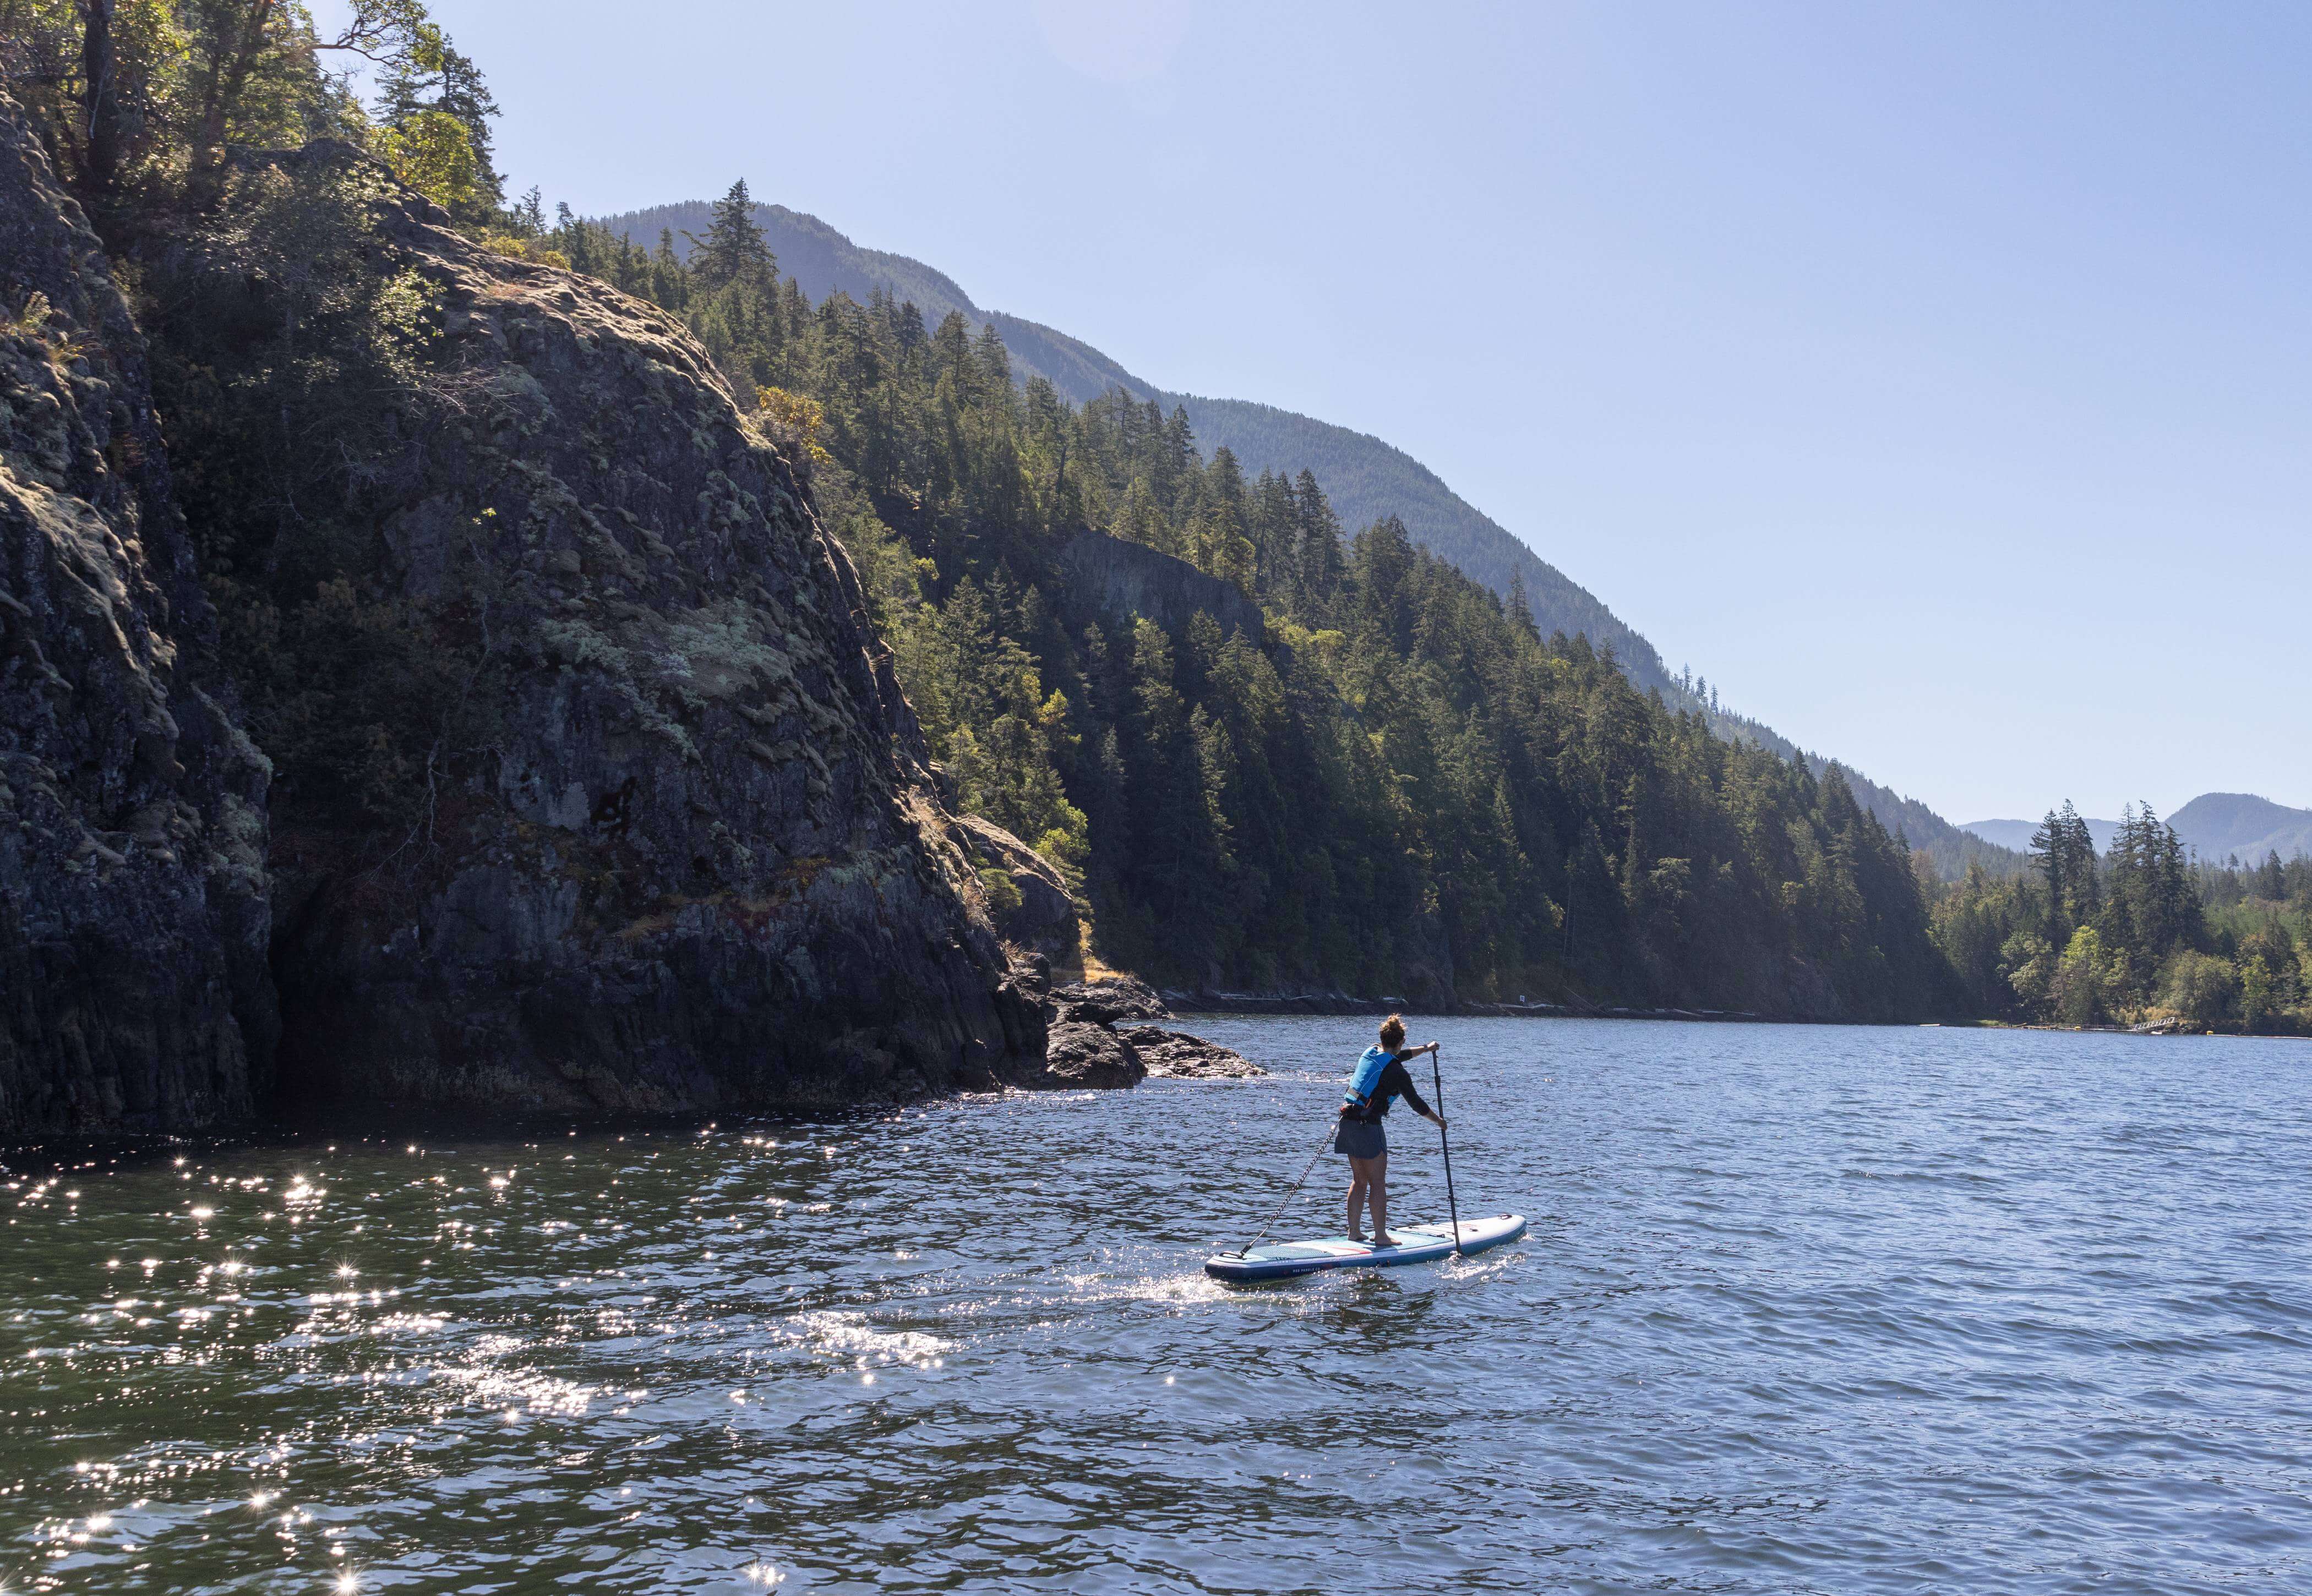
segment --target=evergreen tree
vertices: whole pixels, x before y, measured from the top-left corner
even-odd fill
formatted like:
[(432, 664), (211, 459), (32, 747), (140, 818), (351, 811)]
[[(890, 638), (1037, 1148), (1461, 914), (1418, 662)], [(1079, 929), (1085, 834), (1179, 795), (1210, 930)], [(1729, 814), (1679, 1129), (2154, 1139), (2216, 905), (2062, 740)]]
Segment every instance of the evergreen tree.
[(2255, 873), (2255, 892), (2258, 896), (2275, 903), (2287, 896), (2284, 868), (2277, 850), (2267, 850), (2266, 859)]
[(433, 118), (445, 118), (460, 133), (472, 165), (467, 191), (458, 197), (469, 218), (493, 214), (504, 205), (504, 179), (495, 167), (491, 122), (501, 111), (474, 62), (453, 46), (439, 26), (428, 21), (416, 24), (408, 48), (391, 57), (380, 74), (377, 107), (379, 121), (409, 139)]
[(691, 237), (693, 249), (689, 266), (691, 275), (700, 287), (711, 292), (739, 282), (758, 288), (768, 285), (775, 271), (775, 261), (764, 231), (753, 215), (754, 205), (743, 178), (735, 181), (722, 198), (714, 203), (709, 229), (704, 239)]

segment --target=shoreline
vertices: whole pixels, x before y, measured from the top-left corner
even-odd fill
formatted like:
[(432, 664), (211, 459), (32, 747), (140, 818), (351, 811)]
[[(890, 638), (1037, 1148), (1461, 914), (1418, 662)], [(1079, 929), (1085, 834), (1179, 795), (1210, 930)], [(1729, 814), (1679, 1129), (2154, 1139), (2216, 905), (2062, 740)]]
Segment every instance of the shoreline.
[(1907, 1024), (1914, 1022), (1822, 1021), (1771, 1016), (1756, 1012), (1670, 1007), (1653, 1007), (1572, 1003), (1463, 1001), (1443, 1006), (1402, 998), (1363, 998), (1344, 993), (1251, 993), (1158, 988), (1159, 995), (1177, 1015), (1205, 1014), (1240, 1016), (1384, 1016), (1393, 1013), (1428, 1017), (1612, 1018), (1769, 1024)]
[(2003, 1030), (2155, 1037), (2228, 1037), (2245, 1040), (2307, 1041), (2303, 1033), (2195, 1030), (2179, 1026), (2099, 1025), (2083, 1025), (1987, 1018), (1946, 1018), (1928, 1020), (1881, 1020), (1782, 1016), (1756, 1012), (1660, 1007), (1469, 1001), (1444, 1007), (1397, 999), (1365, 999), (1345, 994), (1257, 994), (1160, 989), (1160, 994), (1177, 1016), (1306, 1017), (1371, 1016), (1397, 1013), (1416, 1017), (1499, 1017), (1544, 1019), (1605, 1019), (1695, 1023)]

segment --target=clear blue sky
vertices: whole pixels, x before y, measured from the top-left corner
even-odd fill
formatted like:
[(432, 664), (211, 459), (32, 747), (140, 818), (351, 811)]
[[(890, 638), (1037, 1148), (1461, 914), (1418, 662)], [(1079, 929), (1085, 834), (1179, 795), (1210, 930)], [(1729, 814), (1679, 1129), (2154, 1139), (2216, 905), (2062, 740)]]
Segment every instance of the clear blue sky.
[(637, 16), (632, 4), (435, 0), (435, 13), (497, 90), (504, 169), (588, 214), (718, 193), (742, 174), (757, 194), (948, 271), (983, 305), (1054, 324), (1167, 388), (1263, 400), (1376, 433), (1407, 449), (1748, 712), (1959, 819), (2037, 814), (2068, 795), (2093, 815), (2224, 789), (2312, 801), (2312, 8), (2299, 4), (1533, 5), (1020, 4), (848, 6), (696, 1)]

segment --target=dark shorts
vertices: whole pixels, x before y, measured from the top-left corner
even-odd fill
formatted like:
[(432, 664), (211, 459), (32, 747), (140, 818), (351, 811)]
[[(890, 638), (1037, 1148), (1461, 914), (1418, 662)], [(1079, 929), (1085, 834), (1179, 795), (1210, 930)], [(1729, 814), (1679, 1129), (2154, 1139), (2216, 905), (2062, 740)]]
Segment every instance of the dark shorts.
[(1379, 1122), (1368, 1123), (1344, 1118), (1340, 1122), (1333, 1146), (1335, 1152), (1353, 1157), (1371, 1158), (1384, 1155), (1387, 1150), (1385, 1127)]

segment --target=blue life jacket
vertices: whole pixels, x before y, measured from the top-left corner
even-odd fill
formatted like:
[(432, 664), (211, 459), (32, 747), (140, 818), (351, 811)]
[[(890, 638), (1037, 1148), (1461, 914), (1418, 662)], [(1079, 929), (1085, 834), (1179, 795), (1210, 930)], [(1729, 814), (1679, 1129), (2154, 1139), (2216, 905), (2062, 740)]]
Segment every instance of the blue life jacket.
[(1361, 1057), (1349, 1086), (1343, 1106), (1343, 1112), (1362, 1114), (1372, 1108), (1382, 1074), (1396, 1057), (1395, 1051), (1374, 1046), (1367, 1049)]

